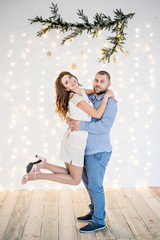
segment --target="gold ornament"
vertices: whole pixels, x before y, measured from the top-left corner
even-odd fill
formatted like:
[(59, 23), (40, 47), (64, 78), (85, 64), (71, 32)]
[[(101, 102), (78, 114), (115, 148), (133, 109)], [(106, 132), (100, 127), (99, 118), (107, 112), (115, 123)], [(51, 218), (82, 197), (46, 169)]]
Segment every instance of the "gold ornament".
[(128, 55), (131, 53), (128, 51), (126, 51), (125, 54)]
[(71, 66), (72, 69), (75, 69), (77, 66), (74, 62)]
[(43, 26), (42, 31), (44, 35), (47, 31), (47, 28), (45, 27), (44, 28)]
[(116, 61), (116, 57), (114, 55), (113, 60), (114, 64)]
[(121, 40), (121, 39), (117, 42), (121, 44), (124, 42)]
[(51, 56), (52, 54), (49, 50), (47, 53), (47, 56)]
[(120, 33), (119, 33), (115, 36), (120, 37), (123, 35)]
[(80, 53), (83, 57), (84, 53), (82, 50)]

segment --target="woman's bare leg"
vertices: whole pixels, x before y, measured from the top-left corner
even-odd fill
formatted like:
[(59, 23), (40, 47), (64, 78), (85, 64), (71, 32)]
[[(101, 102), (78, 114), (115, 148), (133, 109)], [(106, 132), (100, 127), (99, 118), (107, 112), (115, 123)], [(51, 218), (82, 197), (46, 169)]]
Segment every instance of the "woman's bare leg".
[(46, 169), (54, 173), (64, 173), (68, 174), (68, 170), (64, 167), (59, 166), (52, 164), (48, 163), (46, 159), (44, 158), (43, 157), (44, 161), (43, 159), (42, 163), (38, 163), (37, 166), (37, 171), (41, 169)]
[[(36, 175), (36, 179), (39, 180), (48, 180), (57, 182), (65, 184), (74, 185), (78, 185), (80, 183), (82, 176), (82, 167), (78, 167), (71, 164), (65, 163), (66, 164), (68, 173), (64, 172), (60, 173), (40, 173)], [(29, 174), (29, 176), (28, 180), (34, 180), (34, 174)]]
[(51, 164), (47, 162), (46, 162), (43, 167), (43, 169), (46, 169), (54, 173), (61, 173), (68, 174), (68, 170), (64, 167), (59, 166)]

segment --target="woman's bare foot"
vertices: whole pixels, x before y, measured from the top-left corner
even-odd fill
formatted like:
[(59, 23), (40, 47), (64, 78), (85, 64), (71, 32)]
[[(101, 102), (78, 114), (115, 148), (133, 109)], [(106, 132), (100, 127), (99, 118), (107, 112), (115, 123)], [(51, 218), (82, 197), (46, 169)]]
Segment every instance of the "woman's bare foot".
[(40, 173), (40, 171), (35, 173), (32, 172), (28, 174), (25, 174), (22, 178), (22, 184), (25, 184), (29, 181), (36, 180), (36, 176)]
[(47, 163), (46, 159), (45, 158), (43, 161), (37, 164), (35, 165), (37, 165), (36, 170), (39, 171), (41, 170), (39, 169), (43, 169), (44, 167), (44, 170)]

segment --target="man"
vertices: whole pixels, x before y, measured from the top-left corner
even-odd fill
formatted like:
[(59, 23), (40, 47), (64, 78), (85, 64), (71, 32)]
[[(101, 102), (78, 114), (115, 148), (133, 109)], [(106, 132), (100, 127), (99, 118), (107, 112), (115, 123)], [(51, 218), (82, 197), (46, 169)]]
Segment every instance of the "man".
[[(71, 130), (76, 131), (82, 130), (83, 131), (88, 131), (88, 137), (85, 151), (83, 172), (82, 179), (90, 197), (91, 203), (89, 206), (90, 211), (87, 215), (77, 218), (78, 221), (83, 222), (89, 222), (89, 224), (81, 228), (79, 232), (86, 233), (97, 231), (105, 228), (105, 199), (103, 185), (103, 180), (107, 164), (110, 159), (112, 151), (112, 147), (110, 143), (110, 131), (116, 116), (117, 110), (117, 105), (116, 101), (109, 97), (105, 112), (100, 120), (92, 118), (91, 122), (87, 122), (74, 120), (70, 120), (69, 123)], [(97, 109), (101, 103), (104, 95), (107, 90), (111, 84), (110, 80), (110, 76), (108, 72), (104, 71), (99, 71), (96, 75), (93, 83), (93, 87), (95, 94), (89, 96), (90, 101), (92, 102), (95, 109)]]

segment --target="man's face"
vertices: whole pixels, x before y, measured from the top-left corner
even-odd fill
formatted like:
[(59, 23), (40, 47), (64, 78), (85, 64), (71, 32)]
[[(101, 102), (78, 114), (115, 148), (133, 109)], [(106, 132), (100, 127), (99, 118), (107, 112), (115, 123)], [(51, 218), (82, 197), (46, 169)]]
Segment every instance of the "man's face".
[(107, 76), (108, 75), (104, 75), (96, 74), (95, 78), (93, 82), (93, 88), (97, 96), (105, 92), (106, 92), (106, 91), (109, 87), (111, 84)]

